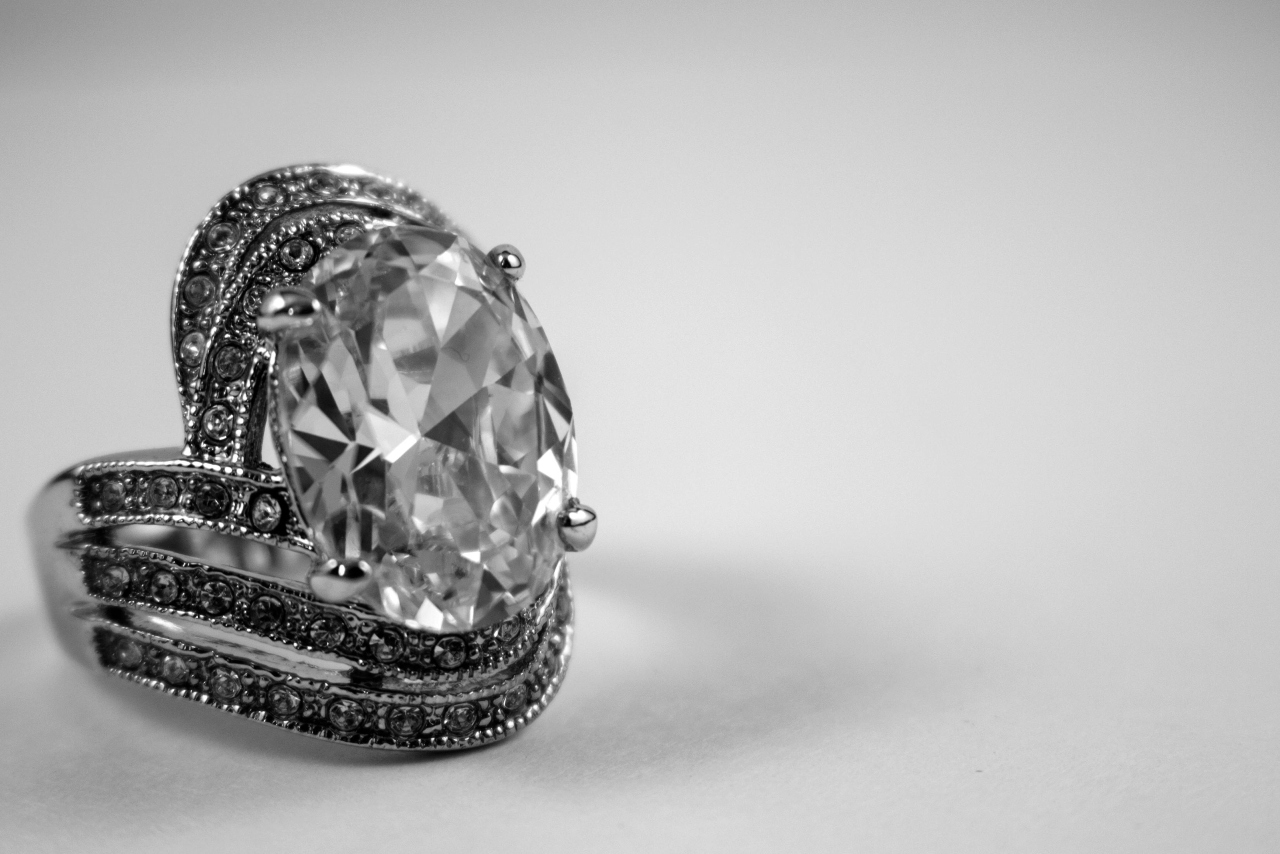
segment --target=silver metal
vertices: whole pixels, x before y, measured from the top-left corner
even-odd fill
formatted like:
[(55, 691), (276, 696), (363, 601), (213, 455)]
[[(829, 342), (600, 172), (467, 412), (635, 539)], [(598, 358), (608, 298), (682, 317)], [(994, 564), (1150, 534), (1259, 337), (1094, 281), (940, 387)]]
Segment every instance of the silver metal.
[(364, 561), (346, 561), (340, 562), (331, 560), (316, 565), (309, 574), (308, 583), (313, 593), (323, 601), (331, 603), (340, 603), (354, 598), (362, 593), (373, 582), (373, 569)]
[(557, 515), (558, 533), (567, 550), (574, 552), (584, 551), (593, 543), (597, 530), (597, 514), (592, 508), (579, 502), (576, 498), (571, 498), (564, 509)]
[[(371, 228), (410, 223), (462, 232), (433, 205), (402, 185), (351, 166), (301, 165), (253, 177), (221, 200), (197, 228), (178, 269), (172, 304), (173, 354), (185, 429), (184, 446), (88, 460), (60, 474), (38, 495), (27, 517), (46, 600), (59, 638), (72, 657), (140, 684), (307, 735), (372, 747), (412, 750), (458, 749), (497, 741), (528, 724), (544, 710), (560, 686), (573, 644), (573, 601), (564, 561), (557, 566), (552, 584), (536, 602), (503, 622), (456, 635), (413, 630), (380, 614), (363, 595), (375, 577), (369, 564), (324, 562), (285, 473), (264, 464), (260, 453), (268, 428), (277, 332), (315, 320), (322, 306), (297, 284), (325, 252)], [(596, 513), (574, 501), (557, 518), (559, 533), (568, 551), (585, 549), (595, 534)], [(514, 281), (524, 272), (523, 258), (514, 247), (500, 246), (489, 256)]]
[(525, 273), (525, 261), (522, 254), (515, 246), (508, 244), (501, 244), (490, 250), (488, 257), (505, 275), (513, 281), (519, 281)]
[(297, 288), (285, 287), (270, 291), (263, 298), (257, 317), (257, 326), (259, 330), (268, 334), (309, 324), (319, 318), (323, 309), (317, 299), (309, 293)]
[[(73, 658), (139, 684), (303, 734), (370, 747), (405, 750), (451, 750), (499, 741), (536, 719), (559, 690), (572, 648), (573, 601), (565, 568), (559, 566), (553, 586), (534, 605), (504, 623), (461, 634), (412, 633), (360, 603), (331, 603), (313, 592), (315, 553), (309, 543), (286, 547), (288, 535), (254, 532), (236, 517), (245, 490), (257, 483), (240, 468), (191, 463), (174, 448), (89, 461), (60, 474), (38, 495), (27, 516), (46, 604), (60, 642)], [(169, 500), (157, 484), (182, 479), (172, 508), (138, 507), (150, 495)], [(199, 502), (206, 491), (228, 490), (228, 502)], [(203, 519), (199, 507), (220, 515)]]

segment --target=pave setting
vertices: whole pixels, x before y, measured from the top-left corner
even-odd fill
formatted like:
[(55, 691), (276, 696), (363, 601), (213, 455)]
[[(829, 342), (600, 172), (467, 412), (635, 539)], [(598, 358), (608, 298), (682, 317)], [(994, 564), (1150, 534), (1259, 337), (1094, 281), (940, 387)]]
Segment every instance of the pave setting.
[(571, 407), (557, 363), (539, 321), (511, 279), (460, 235), (436, 228), (400, 225), (375, 229), (350, 239), (319, 260), (300, 283), (322, 307), (313, 320), (284, 330), (277, 341), (275, 428), (283, 465), (320, 552), (335, 562), (363, 561), (374, 568), (375, 583), (364, 596), (388, 617), (415, 629), (462, 633), (499, 623), (523, 610), (548, 589), (565, 552), (556, 519), (576, 494), (576, 452)]

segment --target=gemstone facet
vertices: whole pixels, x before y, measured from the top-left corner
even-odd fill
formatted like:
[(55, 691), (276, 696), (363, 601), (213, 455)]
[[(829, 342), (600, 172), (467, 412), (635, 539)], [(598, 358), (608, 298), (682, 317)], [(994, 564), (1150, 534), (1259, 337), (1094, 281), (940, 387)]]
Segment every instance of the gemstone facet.
[(576, 493), (576, 454), (571, 407), (556, 360), (540, 324), (521, 294), (486, 257), (457, 234), (420, 226), (396, 226), (363, 233), (320, 258), (302, 282), (323, 307), (316, 321), (285, 331), (278, 340), (276, 423), (285, 468), (319, 548), (333, 560), (364, 560), (375, 568), (374, 602), (387, 616), (414, 628), (457, 633), (496, 624), (518, 613), (548, 589), (565, 551), (556, 531), (556, 516)]

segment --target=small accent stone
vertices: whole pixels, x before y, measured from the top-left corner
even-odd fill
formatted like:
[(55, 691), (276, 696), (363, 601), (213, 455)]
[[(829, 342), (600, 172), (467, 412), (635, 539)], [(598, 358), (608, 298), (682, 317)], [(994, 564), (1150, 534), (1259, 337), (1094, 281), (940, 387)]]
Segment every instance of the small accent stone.
[(220, 484), (212, 482), (205, 482), (198, 487), (195, 494), (195, 507), (204, 516), (214, 518), (222, 516), (226, 511), (230, 503), (230, 496), (226, 488)]
[(207, 410), (202, 420), (203, 431), (210, 440), (217, 442), (225, 441), (231, 434), (233, 419), (229, 409), (221, 404), (217, 404)]
[(252, 317), (257, 315), (263, 300), (267, 292), (267, 288), (260, 285), (255, 285), (247, 290), (242, 298), (242, 303), (245, 313)]
[(405, 648), (405, 640), (403, 634), (394, 628), (380, 628), (370, 638), (370, 647), (376, 659), (383, 663), (391, 663), (398, 659), (402, 654)]
[(189, 677), (190, 669), (186, 662), (180, 657), (168, 654), (163, 660), (161, 666), (161, 675), (164, 680), (174, 685), (180, 685), (185, 683)]
[(207, 244), (213, 251), (221, 251), (229, 248), (235, 244), (240, 235), (239, 229), (235, 224), (224, 222), (216, 224), (209, 229), (207, 236)]
[(519, 684), (514, 687), (505, 694), (502, 700), (502, 705), (505, 710), (509, 712), (517, 712), (522, 709), (526, 705), (528, 698), (528, 690), (524, 684)]
[(283, 603), (276, 596), (264, 595), (254, 599), (250, 605), (249, 616), (253, 625), (262, 630), (271, 630), (277, 628), (283, 621), (285, 613)]
[(364, 232), (363, 226), (353, 223), (349, 223), (341, 226), (335, 231), (334, 239), (337, 244), (341, 244), (361, 236)]
[(280, 717), (290, 717), (296, 714), (301, 704), (301, 699), (296, 690), (284, 685), (276, 685), (267, 692), (267, 703), (272, 713)]
[(474, 706), (467, 704), (459, 704), (450, 708), (444, 718), (444, 727), (455, 735), (461, 735), (471, 731), (477, 723), (477, 712)]
[(110, 479), (103, 483), (101, 489), (101, 501), (103, 509), (108, 512), (116, 512), (122, 509), (125, 503), (126, 490), (123, 482), (117, 479)]
[(118, 565), (109, 565), (98, 570), (96, 578), (96, 588), (101, 595), (115, 598), (122, 596), (129, 590), (130, 576), (127, 569)]
[(313, 644), (320, 649), (330, 650), (339, 646), (345, 637), (346, 631), (343, 622), (335, 616), (323, 615), (312, 621), (308, 628), (308, 636)]
[(461, 665), (466, 659), (467, 651), (465, 641), (458, 637), (446, 637), (437, 642), (433, 654), (435, 662), (442, 668), (453, 669)]
[(276, 186), (263, 183), (254, 188), (253, 193), (254, 202), (261, 207), (270, 207), (277, 204), (281, 201), (283, 193)]
[(568, 593), (562, 590), (557, 597), (555, 604), (555, 615), (558, 620), (562, 622), (566, 622), (570, 619), (572, 612), (572, 602)]
[(176, 601), (180, 593), (180, 586), (175, 574), (166, 570), (159, 570), (152, 575), (149, 584), (149, 596), (159, 604), (168, 605)]
[(513, 616), (503, 621), (499, 626), (496, 633), (498, 639), (504, 643), (510, 643), (516, 639), (519, 635), (521, 630), (521, 621), (519, 616)]
[(402, 738), (413, 737), (421, 730), (425, 722), (425, 715), (420, 707), (400, 706), (392, 709), (387, 718), (388, 729), (395, 735)]
[(322, 172), (311, 176), (308, 183), (312, 191), (324, 195), (332, 194), (338, 190), (340, 185), (337, 179), (332, 174)]
[(288, 269), (298, 271), (307, 268), (313, 261), (315, 257), (315, 250), (309, 242), (302, 238), (293, 238), (282, 245), (279, 251), (280, 262)]
[(269, 532), (275, 530), (281, 521), (282, 509), (277, 499), (268, 494), (260, 494), (254, 501), (251, 510), (251, 522), (256, 529), (263, 532)]
[(139, 644), (131, 640), (123, 640), (116, 647), (114, 653), (115, 663), (122, 668), (135, 669), (142, 663), (142, 651)]
[(147, 494), (149, 503), (153, 507), (161, 509), (170, 509), (176, 505), (180, 492), (179, 486), (174, 478), (162, 475), (153, 478), (149, 485)]
[(186, 335), (183, 339), (180, 346), (180, 357), (184, 364), (190, 367), (194, 367), (200, 363), (204, 353), (206, 340), (202, 331), (194, 330)]
[(222, 581), (216, 580), (208, 580), (202, 586), (200, 592), (199, 599), (202, 609), (212, 616), (218, 616), (228, 613), (234, 603), (234, 593), (230, 585)]
[(202, 274), (191, 277), (183, 286), (183, 296), (186, 304), (192, 308), (200, 308), (211, 302), (215, 295), (217, 288), (212, 279)]
[(227, 381), (232, 381), (242, 376), (248, 365), (248, 356), (245, 350), (235, 345), (227, 345), (218, 350), (214, 358), (214, 370), (220, 378)]
[(328, 716), (330, 723), (337, 729), (343, 731), (351, 731), (357, 729), (363, 720), (364, 714), (362, 707), (356, 702), (348, 699), (339, 699), (332, 702), (329, 709)]
[(210, 690), (215, 695), (224, 700), (233, 700), (238, 696), (242, 688), (240, 679), (233, 671), (219, 667), (214, 672), (209, 681)]

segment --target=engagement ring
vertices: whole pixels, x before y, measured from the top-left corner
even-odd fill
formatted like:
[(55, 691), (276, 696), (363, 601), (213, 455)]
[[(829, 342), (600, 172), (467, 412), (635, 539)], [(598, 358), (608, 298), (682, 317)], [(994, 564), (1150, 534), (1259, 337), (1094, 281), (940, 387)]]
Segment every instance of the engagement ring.
[(250, 180), (223, 198), (202, 222), (181, 260), (172, 300), (172, 346), (185, 430), (184, 447), (113, 455), (78, 464), (52, 481), (37, 498), (28, 517), (45, 597), (60, 639), (75, 658), (134, 682), (296, 732), (373, 747), (419, 750), (464, 748), (500, 740), (535, 719), (555, 696), (569, 660), (574, 609), (565, 556), (592, 543), (596, 514), (576, 500), (576, 450), (571, 402), (546, 334), (517, 285), (526, 268), (522, 255), (506, 244), (484, 254), (434, 206), (409, 188), (353, 167), (320, 165), (285, 168)]

